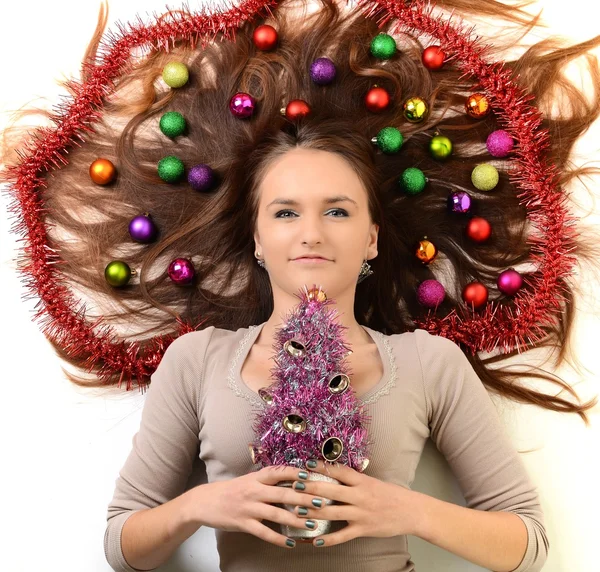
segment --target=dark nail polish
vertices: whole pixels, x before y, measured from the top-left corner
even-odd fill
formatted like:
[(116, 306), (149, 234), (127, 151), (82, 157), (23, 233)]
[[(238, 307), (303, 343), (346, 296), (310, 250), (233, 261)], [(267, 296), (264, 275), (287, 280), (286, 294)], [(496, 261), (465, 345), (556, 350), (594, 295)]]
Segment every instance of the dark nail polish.
[(299, 478), (304, 480), (308, 479), (308, 473), (304, 471), (300, 471), (298, 474), (298, 476)]
[(295, 541), (291, 539), (287, 539), (286, 541), (286, 545), (293, 548), (294, 546), (295, 548)]
[(306, 520), (305, 523), (306, 527), (312, 529), (313, 529), (317, 526), (316, 525), (315, 521), (311, 520)]
[(306, 463), (307, 468), (312, 469), (316, 468), (317, 466), (317, 462), (318, 461), (310, 459), (312, 460), (308, 460)]
[(313, 506), (320, 508), (322, 505), (322, 500), (320, 499), (315, 498), (311, 500), (313, 501), (312, 502)]
[(308, 509), (304, 507), (299, 507), (298, 510), (298, 514), (304, 516), (308, 514)]
[(297, 490), (305, 490), (305, 484), (301, 482), (295, 482), (294, 485), (294, 489)]
[(323, 545), (324, 544), (324, 540), (322, 539), (318, 539), (315, 543), (315, 545), (319, 547)]

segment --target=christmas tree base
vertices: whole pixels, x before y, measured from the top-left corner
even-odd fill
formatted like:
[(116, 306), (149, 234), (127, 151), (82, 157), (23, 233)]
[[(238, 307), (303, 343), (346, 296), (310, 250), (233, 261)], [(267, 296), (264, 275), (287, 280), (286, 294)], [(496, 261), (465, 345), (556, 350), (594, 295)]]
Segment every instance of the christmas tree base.
[[(323, 519), (312, 518), (316, 524), (315, 529), (299, 528), (282, 524), (280, 525), (282, 534), (299, 542), (312, 542), (312, 539), (321, 535), (328, 534), (344, 528), (348, 525), (348, 521), (334, 521)], [(308, 472), (309, 476), (307, 480), (324, 481), (336, 484), (342, 484), (337, 479), (318, 473)], [(286, 509), (295, 514), (295, 509), (296, 505), (278, 503), (275, 505)], [(276, 485), (291, 488), (294, 481), (281, 481)], [(330, 499), (325, 499), (325, 505), (333, 505), (338, 503)], [(307, 507), (312, 507), (309, 496), (307, 494)]]

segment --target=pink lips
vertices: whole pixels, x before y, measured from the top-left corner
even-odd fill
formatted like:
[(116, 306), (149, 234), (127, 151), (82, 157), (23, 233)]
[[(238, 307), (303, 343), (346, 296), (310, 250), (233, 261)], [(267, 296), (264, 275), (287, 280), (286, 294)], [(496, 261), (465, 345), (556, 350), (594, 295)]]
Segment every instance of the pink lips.
[(326, 259), (319, 257), (302, 257), (300, 258), (294, 259), (293, 261), (304, 264), (316, 264), (328, 262), (330, 261)]

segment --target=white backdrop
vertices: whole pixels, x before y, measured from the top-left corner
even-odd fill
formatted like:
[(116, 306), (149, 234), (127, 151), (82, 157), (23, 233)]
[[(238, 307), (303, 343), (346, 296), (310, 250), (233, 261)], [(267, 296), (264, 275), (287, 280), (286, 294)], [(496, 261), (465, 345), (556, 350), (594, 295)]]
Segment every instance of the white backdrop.
[[(0, 337), (2, 395), (0, 399), (0, 435), (3, 467), (0, 478), (3, 495), (0, 540), (0, 570), (13, 572), (41, 570), (67, 572), (109, 572), (102, 547), (107, 505), (113, 493), (115, 479), (130, 449), (132, 437), (138, 428), (144, 396), (135, 391), (84, 391), (65, 381), (58, 359), (32, 319), (34, 301), (22, 301), (23, 289), (15, 271), (16, 235), (9, 233), (8, 200), (3, 192), (0, 202), (0, 281), (3, 297)], [(592, 428), (585, 428), (578, 417), (494, 400), (517, 450), (536, 450), (522, 456), (539, 491), (545, 513), (551, 548), (544, 572), (586, 572), (598, 569), (596, 550), (599, 507), (597, 490), (600, 474), (596, 462), (599, 439), (598, 411), (592, 414)], [(30, 1), (4, 3), (0, 13), (0, 55), (3, 80), (0, 96), (0, 129), (7, 123), (11, 111), (29, 105), (45, 107), (64, 91), (56, 84), (59, 79), (78, 74), (80, 61), (96, 23), (100, 2), (68, 0), (54, 2)], [(598, 330), (598, 303), (591, 283), (583, 300), (578, 300), (575, 345), (579, 358), (588, 369), (578, 387), (584, 399), (598, 392), (599, 361), (593, 337)], [(581, 17), (588, 0), (578, 0), (567, 10), (562, 0), (543, 0), (544, 16), (550, 31), (578, 40), (590, 39), (598, 29), (595, 17)], [(462, 496), (445, 461), (429, 441), (414, 486), (418, 490), (462, 505)], [(204, 528), (185, 543), (162, 571), (219, 571), (213, 528)], [(419, 539), (410, 536), (410, 549), (419, 571), (469, 572), (481, 569)], [(145, 20), (167, 8), (161, 0), (113, 0), (110, 9), (110, 24), (132, 20), (138, 12)], [(579, 146), (575, 163), (598, 158), (598, 125), (593, 127)], [(573, 383), (579, 378), (563, 367), (558, 372)], [(191, 9), (202, 6), (197, 0), (189, 0)], [(582, 201), (581, 187), (573, 187)]]

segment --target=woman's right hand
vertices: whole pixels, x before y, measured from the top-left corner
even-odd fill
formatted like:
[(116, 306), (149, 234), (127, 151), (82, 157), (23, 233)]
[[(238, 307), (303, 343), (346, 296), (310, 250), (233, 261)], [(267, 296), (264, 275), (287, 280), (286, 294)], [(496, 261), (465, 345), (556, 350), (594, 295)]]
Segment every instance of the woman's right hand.
[[(238, 531), (252, 534), (263, 540), (282, 547), (290, 548), (286, 543), (287, 537), (262, 524), (262, 519), (302, 529), (306, 528), (306, 519), (284, 508), (273, 506), (274, 503), (304, 506), (313, 498), (290, 487), (276, 486), (279, 481), (297, 481), (300, 469), (290, 466), (269, 466), (227, 481), (219, 481), (198, 486), (188, 492), (196, 493), (192, 498), (192, 518), (203, 525), (227, 531)], [(322, 499), (322, 507), (327, 501)]]

